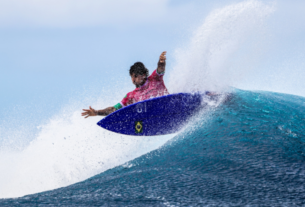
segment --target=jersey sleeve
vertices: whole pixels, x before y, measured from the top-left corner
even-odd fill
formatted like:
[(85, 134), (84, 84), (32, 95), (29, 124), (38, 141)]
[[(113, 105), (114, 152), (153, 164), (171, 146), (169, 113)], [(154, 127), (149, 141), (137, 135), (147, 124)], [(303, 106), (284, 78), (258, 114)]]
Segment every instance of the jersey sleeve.
[(122, 101), (114, 106), (115, 109), (117, 110), (121, 108), (125, 107), (131, 104), (132, 104), (132, 99), (130, 98), (130, 94), (128, 93), (122, 100)]
[(123, 107), (128, 105), (126, 105), (127, 101), (127, 95), (126, 95), (121, 102), (120, 102), (115, 105), (114, 106), (115, 109), (117, 110), (123, 108)]
[(165, 72), (159, 74), (157, 71), (157, 69), (153, 71), (153, 72), (149, 77), (149, 79), (159, 81), (163, 81), (163, 77), (165, 73)]
[(122, 107), (124, 107), (130, 104), (127, 104), (130, 102), (128, 93), (122, 100), (120, 103), (121, 103)]
[(122, 108), (123, 107), (121, 103), (117, 103), (119, 104), (114, 105), (114, 108), (117, 110)]

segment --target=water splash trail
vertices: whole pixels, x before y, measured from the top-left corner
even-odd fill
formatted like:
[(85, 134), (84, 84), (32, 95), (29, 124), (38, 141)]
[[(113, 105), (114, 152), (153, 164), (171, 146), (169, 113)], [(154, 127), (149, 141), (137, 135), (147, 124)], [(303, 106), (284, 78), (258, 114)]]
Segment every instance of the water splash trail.
[(211, 12), (205, 19), (203, 23), (194, 33), (189, 43), (183, 48), (177, 50), (175, 55), (176, 61), (173, 72), (170, 75), (170, 81), (169, 88), (171, 92), (189, 92), (201, 90), (214, 90), (219, 91), (226, 90), (228, 86), (233, 86), (242, 81), (245, 75), (249, 75), (248, 71), (255, 69), (251, 66), (259, 54), (255, 55), (257, 48), (264, 46), (261, 38), (264, 33), (264, 24), (267, 17), (275, 11), (274, 5), (266, 5), (260, 1), (250, 0), (224, 7)]

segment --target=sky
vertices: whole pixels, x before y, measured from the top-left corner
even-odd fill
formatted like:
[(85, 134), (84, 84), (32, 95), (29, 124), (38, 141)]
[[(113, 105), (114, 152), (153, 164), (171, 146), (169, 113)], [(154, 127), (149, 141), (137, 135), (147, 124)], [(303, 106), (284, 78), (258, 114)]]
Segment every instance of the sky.
[(7, 110), (17, 105), (26, 105), (38, 103), (44, 100), (56, 105), (72, 93), (81, 89), (92, 82), (103, 82), (102, 86), (113, 85), (113, 80), (128, 79), (128, 69), (133, 62), (140, 60), (154, 68), (159, 54), (164, 50), (172, 50), (179, 41), (179, 36), (184, 35), (181, 31), (180, 24), (187, 28), (189, 19), (183, 17), (195, 7), (192, 3), (182, 4), (178, 2), (174, 4), (169, 1), (139, 1), (135, 0), (129, 1), (105, 1), (92, 0), (88, 1), (71, 1), (67, 0), (61, 1), (50, 0), (44, 1), (4, 1), (0, 0), (0, 53), (1, 59), (0, 63), (1, 73), (0, 81), (1, 87), (0, 91), (2, 99), (2, 109)]
[[(0, 0), (0, 92), (1, 98), (0, 121), (9, 116), (19, 116), (23, 114), (44, 113), (48, 115), (55, 113), (63, 104), (67, 104), (71, 98), (80, 97), (85, 97), (87, 92), (101, 97), (105, 93), (110, 93), (118, 88), (125, 87), (127, 92), (133, 89), (128, 74), (129, 67), (136, 61), (142, 61), (151, 70), (155, 69), (159, 54), (164, 50), (168, 51), (167, 69), (169, 74), (179, 61), (175, 55), (177, 49), (186, 47), (195, 31), (212, 11), (234, 3), (243, 2), (230, 0), (223, 1), (169, 0), (115, 0), (111, 1), (99, 0), (12, 0), (8, 1)], [(259, 1), (273, 6), (276, 10), (265, 22), (263, 46), (259, 52), (259, 60), (254, 63), (256, 68), (251, 77), (234, 85), (241, 88), (267, 90), (289, 93), (305, 96), (302, 88), (303, 84), (300, 76), (305, 75), (302, 71), (304, 67), (304, 36), (305, 28), (304, 1)], [(278, 82), (286, 82), (285, 88)]]

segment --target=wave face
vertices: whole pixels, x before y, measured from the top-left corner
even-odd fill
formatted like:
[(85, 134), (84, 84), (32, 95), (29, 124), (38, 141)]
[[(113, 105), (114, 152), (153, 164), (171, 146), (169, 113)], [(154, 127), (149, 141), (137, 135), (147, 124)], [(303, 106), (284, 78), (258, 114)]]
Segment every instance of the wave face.
[(0, 206), (7, 206), (19, 205), (28, 206), (39, 205), (70, 206), (174, 206), (200, 206), (204, 205), (221, 206), (243, 206), (247, 205), (282, 206), (299, 206), (305, 204), (305, 191), (304, 187), (305, 173), (305, 98), (291, 95), (267, 92), (258, 92), (244, 91), (236, 89), (223, 104), (217, 107), (201, 113), (186, 129), (160, 148), (131, 161), (81, 182), (67, 187), (14, 199), (0, 199)]

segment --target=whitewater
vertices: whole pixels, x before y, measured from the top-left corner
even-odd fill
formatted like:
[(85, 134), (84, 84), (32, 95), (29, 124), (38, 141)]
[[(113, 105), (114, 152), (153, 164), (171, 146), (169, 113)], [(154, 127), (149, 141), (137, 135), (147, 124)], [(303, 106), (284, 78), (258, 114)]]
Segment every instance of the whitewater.
[[(194, 32), (189, 41), (176, 50), (176, 61), (174, 67), (166, 72), (169, 77), (167, 84), (170, 93), (202, 91), (216, 91), (224, 96), (217, 102), (207, 100), (209, 107), (194, 116), (185, 128), (178, 133), (166, 136), (148, 137), (135, 137), (116, 134), (97, 127), (95, 123), (99, 121), (100, 117), (93, 117), (90, 122), (79, 115), (85, 103), (93, 103), (92, 106), (104, 106), (121, 98), (118, 91), (107, 99), (89, 97), (85, 100), (75, 100), (63, 107), (59, 113), (37, 126), (39, 131), (30, 143), (20, 143), (17, 148), (6, 139), (0, 141), (0, 206), (31, 206), (35, 205), (66, 206), (208, 206), (244, 206), (248, 205), (261, 206), (297, 206), (304, 205), (305, 154), (305, 118), (305, 97), (275, 92), (251, 90), (251, 78), (256, 71), (255, 64), (263, 54), (266, 21), (276, 10), (275, 4), (266, 4), (260, 1), (251, 0), (234, 4), (212, 11), (202, 22)], [(12, 133), (21, 139), (32, 134), (25, 129)], [(11, 129), (0, 127), (1, 134)]]

